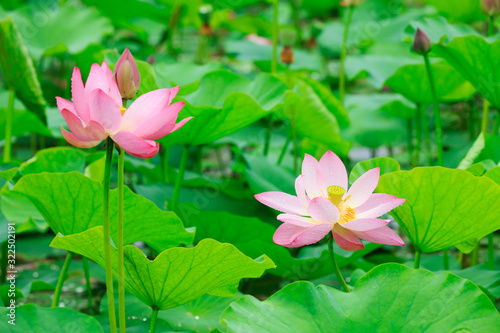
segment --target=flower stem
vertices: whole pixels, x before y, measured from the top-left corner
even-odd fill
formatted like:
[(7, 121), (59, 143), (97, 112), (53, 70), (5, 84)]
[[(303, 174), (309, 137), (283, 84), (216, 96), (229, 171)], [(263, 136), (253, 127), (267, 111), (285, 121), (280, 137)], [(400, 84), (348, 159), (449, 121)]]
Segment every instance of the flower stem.
[(113, 147), (114, 147), (112, 139), (109, 136), (106, 141), (106, 157), (103, 190), (103, 237), (105, 257), (105, 263), (106, 283), (108, 303), (108, 310), (110, 329), (111, 333), (117, 333), (115, 307), (113, 285), (113, 273), (112, 268), (110, 227), (109, 210), (109, 203), (110, 181), (113, 152)]
[(11, 158), (11, 151), (12, 145), (11, 141), (12, 133), (13, 111), (14, 107), (14, 88), (10, 86), (9, 91), (9, 99), (8, 106), (6, 111), (5, 134), (5, 139), (3, 157), (3, 162), (6, 163), (10, 162)]
[(158, 307), (154, 306), (152, 308), (152, 315), (151, 322), (150, 326), (149, 333), (154, 333), (155, 331), (157, 319), (158, 311), (159, 310)]
[(433, 77), (431, 65), (429, 59), (428, 54), (423, 54), (424, 58), (432, 93), (434, 110), (437, 142), (438, 150), (438, 165), (443, 167), (443, 151), (442, 134), (442, 130), (438, 100)]
[(421, 251), (417, 250), (416, 249), (414, 263), (414, 268), (416, 269), (420, 268), (420, 263)]
[(489, 102), (487, 99), (483, 99), (483, 111), (481, 127), (481, 132), (485, 134), (486, 134), (487, 128), (488, 118), (489, 106)]
[(62, 267), (56, 287), (51, 307), (54, 308), (58, 307), (60, 296), (64, 282), (73, 254), (72, 252), (68, 251), (65, 261)]
[(479, 243), (473, 250), (471, 253), (470, 258), (470, 267), (475, 266), (479, 264)]
[(353, 14), (354, 10), (354, 6), (350, 5), (347, 10), (348, 10), (345, 22), (344, 28), (343, 39), (340, 58), (339, 82), (339, 99), (342, 105), (344, 105), (345, 95), (345, 87), (346, 83), (345, 72), (345, 62), (347, 54), (347, 46), (349, 29)]
[(495, 257), (494, 252), (494, 234), (492, 233), (488, 235), (488, 267), (490, 270), (494, 270), (494, 261)]
[(413, 132), (412, 119), (407, 119), (407, 146), (409, 157), (409, 164), (413, 163), (412, 162), (413, 154)]
[(124, 164), (125, 151), (120, 148), (119, 150), (118, 167), (118, 210), (117, 233), (118, 269), (118, 286), (119, 308), (119, 323), (120, 333), (126, 332), (125, 300), (124, 273), (124, 242), (123, 238), (124, 220)]
[(344, 291), (348, 293), (350, 292), (350, 290), (342, 275), (340, 270), (336, 262), (333, 245), (333, 237), (330, 237), (328, 241), (328, 247), (330, 256), (337, 278), (343, 287)]
[(187, 163), (189, 148), (188, 146), (184, 146), (180, 165), (179, 170), (175, 184), (174, 189), (172, 201), (170, 210), (174, 212), (178, 204), (183, 178)]
[(417, 104), (416, 107), (416, 144), (413, 159), (413, 166), (416, 167), (419, 165), (420, 158), (420, 154), (422, 147), (422, 116), (421, 118), (422, 109), (420, 104)]
[(278, 167), (281, 163), (283, 159), (288, 147), (293, 135), (292, 132), (292, 130), (290, 129), (287, 135), (287, 137), (284, 145), (283, 146), (282, 150), (278, 159), (277, 163)]
[(93, 298), (90, 280), (89, 268), (88, 263), (88, 258), (84, 256), (82, 256), (82, 262), (86, 283), (87, 296), (88, 302), (88, 306), (89, 314), (93, 316), (94, 315), (93, 302)]
[(449, 255), (448, 250), (450, 249), (444, 249), (443, 252), (443, 269), (445, 270), (449, 270)]

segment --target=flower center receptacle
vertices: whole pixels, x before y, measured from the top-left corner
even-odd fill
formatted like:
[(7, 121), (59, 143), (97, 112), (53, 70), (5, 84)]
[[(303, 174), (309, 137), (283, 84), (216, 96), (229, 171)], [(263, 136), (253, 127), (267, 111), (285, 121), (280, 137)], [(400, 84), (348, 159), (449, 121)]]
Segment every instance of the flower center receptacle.
[(338, 221), (339, 224), (343, 224), (351, 221), (355, 219), (356, 211), (355, 209), (349, 206), (345, 203), (350, 196), (349, 196), (343, 201), (343, 197), (346, 191), (342, 186), (332, 185), (327, 188), (328, 195), (328, 199), (337, 207), (340, 213), (340, 217)]
[(120, 109), (122, 116), (123, 116), (127, 109), (125, 107), (121, 106), (120, 105)]

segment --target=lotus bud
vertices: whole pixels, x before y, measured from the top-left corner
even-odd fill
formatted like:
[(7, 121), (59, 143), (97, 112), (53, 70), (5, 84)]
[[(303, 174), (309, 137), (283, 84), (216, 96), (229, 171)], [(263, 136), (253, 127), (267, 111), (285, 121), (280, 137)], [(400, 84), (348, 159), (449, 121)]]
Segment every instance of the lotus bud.
[(353, 6), (357, 6), (367, 0), (344, 0), (340, 2), (340, 5), (346, 7)]
[(130, 51), (126, 48), (119, 59), (114, 68), (113, 75), (119, 89), (122, 98), (130, 100), (134, 98), (139, 90), (141, 78), (136, 62)]
[(424, 55), (428, 53), (432, 48), (432, 44), (429, 38), (426, 33), (425, 33), (420, 29), (418, 28), (415, 34), (413, 42), (413, 50), (417, 53)]
[(213, 11), (213, 7), (210, 5), (203, 5), (199, 7), (199, 12), (200, 18), (202, 21), (202, 26), (200, 30), (200, 34), (204, 36), (209, 36), (213, 35), (213, 31), (210, 25), (210, 19)]
[(500, 0), (481, 0), (481, 8), (484, 14), (490, 16), (496, 16), (500, 14)]
[(280, 56), (281, 58), (281, 62), (286, 64), (288, 65), (294, 62), (294, 57), (293, 50), (291, 46), (284, 46)]

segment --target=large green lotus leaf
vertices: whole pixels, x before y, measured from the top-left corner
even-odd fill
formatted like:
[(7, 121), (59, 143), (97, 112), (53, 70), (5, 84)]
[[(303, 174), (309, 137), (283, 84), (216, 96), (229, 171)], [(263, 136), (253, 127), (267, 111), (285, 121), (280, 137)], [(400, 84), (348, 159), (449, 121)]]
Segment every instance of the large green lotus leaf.
[[(427, 105), (433, 102), (431, 89), (425, 65), (410, 65), (402, 67), (391, 77), (385, 83), (394, 91), (399, 93), (414, 103)], [(432, 65), (433, 74), (438, 100), (444, 102), (455, 102), (471, 98), (477, 90), (455, 69), (443, 61)]]
[[(261, 276), (266, 269), (274, 268), (274, 263), (266, 256), (260, 257), (254, 260), (246, 256), (231, 244), (223, 244), (211, 239), (206, 239), (193, 248), (173, 248), (165, 250), (156, 257), (154, 261), (150, 261), (137, 247), (130, 245), (125, 246), (125, 283), (127, 290), (149, 306), (155, 306), (162, 310), (172, 308), (186, 303), (206, 294), (224, 297), (233, 297), (237, 292), (239, 280), (243, 278), (256, 278)], [(82, 233), (66, 236), (57, 235), (51, 244), (52, 247), (60, 248), (86, 256), (95, 261), (104, 267), (105, 263), (102, 239), (103, 227), (97, 226)], [(117, 275), (117, 248), (112, 247), (113, 272)]]
[[(479, 239), (500, 228), (500, 186), (487, 177), (477, 177), (466, 171), (439, 167), (424, 167), (406, 171), (400, 171), (382, 175), (376, 191), (391, 194), (408, 200), (405, 204), (395, 209), (391, 213), (416, 248), (424, 252), (439, 251), (472, 239)], [(462, 251), (469, 252), (473, 249), (473, 245), (467, 244), (460, 247)]]
[(349, 175), (349, 183), (352, 184), (362, 175), (366, 172), (377, 167), (380, 168), (380, 173), (381, 175), (401, 170), (398, 162), (392, 158), (386, 157), (376, 157), (378, 158), (373, 158), (369, 160), (359, 162), (354, 166)]
[(500, 185), (500, 167), (496, 167), (487, 171), (484, 175), (484, 176), (489, 178), (496, 182), (496, 183)]
[[(195, 241), (199, 242), (206, 238), (212, 238), (218, 241), (235, 245), (239, 250), (251, 257), (255, 257), (265, 254), (271, 258), (276, 265), (276, 269), (272, 270), (268, 273), (292, 280), (309, 279), (319, 278), (332, 273), (333, 269), (326, 244), (302, 249), (297, 258), (293, 257), (289, 250), (273, 242), (273, 235), (277, 228), (254, 217), (246, 217), (223, 212), (212, 212), (196, 210), (186, 210), (180, 209), (182, 219), (187, 226), (196, 227)], [(344, 267), (380, 247), (381, 245), (367, 243), (365, 249), (358, 251), (344, 251), (334, 243), (336, 260), (339, 267)]]
[(385, 145), (389, 145), (393, 146), (403, 142), (406, 135), (404, 128), (404, 123), (402, 118), (397, 118), (383, 111), (376, 102), (371, 102), (373, 95), (349, 95), (346, 99), (346, 108), (350, 115), (353, 126), (351, 128), (344, 130), (345, 138), (349, 140), (357, 141), (361, 145), (374, 149)]
[(500, 87), (498, 83), (500, 80), (500, 72), (498, 69), (500, 65), (500, 40), (491, 44), (481, 37), (477, 36), (468, 36), (466, 37), (458, 37), (454, 39), (449, 43), (445, 45), (434, 45), (433, 52), (438, 56), (443, 58), (458, 71), (477, 89), (479, 93), (491, 103), (498, 108), (500, 107)]
[(81, 150), (69, 147), (55, 147), (38, 151), (34, 157), (20, 165), (20, 172), (24, 175), (35, 173), (50, 172), (65, 172), (78, 171), (83, 173), (85, 166), (85, 153)]
[[(11, 13), (17, 25), (24, 27), (22, 32), (24, 40), (34, 58), (38, 59), (44, 55), (50, 55), (67, 52), (71, 54), (76, 54), (82, 52), (91, 44), (100, 44), (103, 37), (113, 33), (114, 29), (110, 22), (107, 18), (101, 16), (95, 8), (78, 8), (74, 6), (65, 6), (58, 8), (48, 7), (46, 11), (40, 12), (40, 7), (36, 5), (32, 5), (23, 7)], [(32, 17), (39, 17), (43, 15), (45, 19), (44, 24), (35, 25)]]
[(13, 87), (18, 98), (23, 102), (27, 109), (35, 114), (43, 122), (45, 122), (45, 117), (44, 110), (46, 103), (44, 99), (40, 84), (37, 77), (33, 62), (29, 55), (26, 47), (18, 30), (17, 30), (11, 17), (0, 20), (0, 55), (0, 68), (7, 87)]
[(0, 196), (1, 210), (5, 218), (10, 222), (16, 223), (16, 233), (20, 233), (29, 230), (34, 227), (36, 227), (41, 231), (45, 231), (47, 228), (47, 223), (33, 204), (27, 197), (20, 193), (11, 191), (4, 193)]
[(315, 286), (309, 282), (297, 282), (287, 286), (263, 302), (259, 301), (251, 296), (245, 296), (230, 306), (220, 318), (228, 325), (228, 332), (311, 332), (426, 332), (430, 333), (451, 332), (495, 332), (500, 330), (500, 316), (487, 296), (475, 285), (469, 281), (448, 273), (435, 274), (425, 270), (414, 270), (400, 264), (385, 264), (376, 267), (358, 280), (353, 291), (349, 294), (324, 285)]
[(490, 270), (485, 263), (480, 265), (473, 266), (463, 270), (452, 270), (451, 272), (462, 278), (467, 279), (484, 288), (491, 294), (493, 295), (495, 299), (500, 298), (500, 271), (496, 270)]
[(4, 309), (0, 314), (4, 320), (0, 321), (0, 331), (7, 333), (10, 332), (30, 332), (43, 333), (64, 332), (81, 333), (96, 332), (94, 333), (104, 332), (99, 323), (96, 319), (88, 315), (80, 313), (68, 308), (45, 308), (32, 304), (26, 304), (15, 308), (15, 326), (8, 323), (10, 309)]
[(206, 75), (201, 79), (199, 87), (194, 93), (182, 97), (186, 104), (179, 115), (179, 120), (190, 116), (195, 117), (179, 130), (164, 139), (171, 144), (176, 143), (192, 145), (199, 145), (209, 143), (239, 130), (256, 121), (269, 113), (277, 104), (282, 102), (286, 86), (278, 79), (266, 74), (260, 74), (253, 80), (247, 79), (227, 71), (216, 71)]
[[(15, 97), (12, 124), (12, 136), (17, 137), (21, 137), (28, 133), (35, 133), (46, 136), (52, 136), (51, 132), (39, 117), (34, 113), (26, 109), (20, 99), (16, 98)], [(9, 92), (6, 90), (0, 90), (0, 123), (6, 123), (6, 113), (9, 100)], [(0, 137), (5, 138), (5, 128), (3, 125), (0, 129)], [(23, 91), (22, 93), (27, 93)]]
[(485, 20), (485, 15), (481, 11), (480, 2), (475, 0), (458, 0), (454, 1), (444, 0), (424, 0), (425, 3), (432, 5), (443, 15), (452, 21), (460, 21), (465, 23)]
[[(64, 235), (69, 235), (82, 232), (95, 226), (102, 225), (102, 195), (103, 189), (101, 184), (77, 172), (68, 173), (50, 173), (33, 174), (22, 177), (18, 182), (13, 190), (26, 196), (31, 200), (55, 233), (59, 232)], [(144, 241), (159, 251), (180, 244), (191, 244), (194, 234), (185, 230), (179, 218), (172, 212), (166, 212), (161, 210), (152, 202), (139, 195), (135, 194), (125, 186), (124, 197), (124, 243), (128, 244), (138, 241)], [(110, 196), (111, 237), (116, 242), (117, 196), (117, 190), (112, 190)]]
[(128, 25), (130, 20), (137, 17), (146, 17), (152, 20), (163, 23), (169, 20), (170, 14), (171, 6), (165, 6), (166, 2), (164, 1), (162, 6), (154, 3), (137, 0), (128, 0), (124, 2), (119, 0), (110, 0), (106, 1), (92, 0), (82, 0), (88, 7), (94, 6), (99, 9), (99, 11), (112, 20), (118, 26)]
[(405, 34), (406, 32), (412, 41), (417, 29), (419, 28), (426, 33), (428, 37), (433, 43), (444, 42), (448, 42), (452, 40), (456, 37), (460, 37), (472, 35), (480, 35), (475, 29), (468, 25), (464, 24), (449, 24), (447, 20), (443, 17), (439, 16), (437, 17), (426, 17), (418, 21), (411, 22), (409, 26), (405, 30)]
[(268, 191), (279, 191), (291, 194), (295, 194), (295, 181), (296, 175), (292, 172), (284, 167), (278, 166), (264, 157), (259, 155), (251, 155), (249, 154), (244, 156), (248, 166), (245, 170), (245, 174), (248, 180), (251, 190), (256, 194)]
[(462, 169), (466, 169), (474, 164), (487, 160), (493, 160), (494, 164), (500, 161), (500, 139), (497, 135), (485, 134), (481, 133), (476, 140), (460, 163), (458, 168)]

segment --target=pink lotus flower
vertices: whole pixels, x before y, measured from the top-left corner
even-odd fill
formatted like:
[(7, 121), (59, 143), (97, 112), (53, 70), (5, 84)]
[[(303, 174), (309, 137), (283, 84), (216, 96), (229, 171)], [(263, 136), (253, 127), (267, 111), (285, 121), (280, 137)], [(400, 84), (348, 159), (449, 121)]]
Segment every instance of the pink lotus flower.
[(296, 179), (295, 186), (297, 197), (281, 192), (267, 192), (255, 195), (256, 199), (267, 206), (282, 212), (277, 218), (284, 223), (276, 231), (273, 238), (275, 243), (287, 247), (298, 247), (315, 243), (324, 238), (331, 231), (336, 242), (343, 250), (352, 251), (361, 250), (364, 246), (360, 239), (376, 243), (401, 246), (405, 244), (393, 230), (386, 226), (390, 221), (377, 218), (407, 201), (391, 195), (373, 193), (379, 181), (380, 169), (376, 168), (365, 173), (346, 191), (348, 187), (348, 177), (345, 167), (340, 159), (333, 152), (327, 151), (319, 162), (313, 157), (306, 154), (302, 166), (302, 174)]
[(179, 129), (191, 118), (187, 118), (176, 124), (178, 113), (184, 107), (184, 102), (177, 102), (171, 105), (170, 104), (180, 88), (160, 89), (142, 95), (133, 102), (128, 109), (123, 108), (122, 99), (118, 87), (106, 62), (101, 65), (93, 64), (87, 81), (84, 87), (79, 68), (74, 68), (72, 79), (72, 102), (56, 96), (58, 108), (71, 131), (68, 131), (61, 127), (63, 136), (71, 145), (82, 148), (89, 148), (97, 145), (109, 136), (117, 144), (131, 155), (142, 158), (150, 158), (156, 155), (159, 149), (159, 144), (152, 140), (157, 140)]

